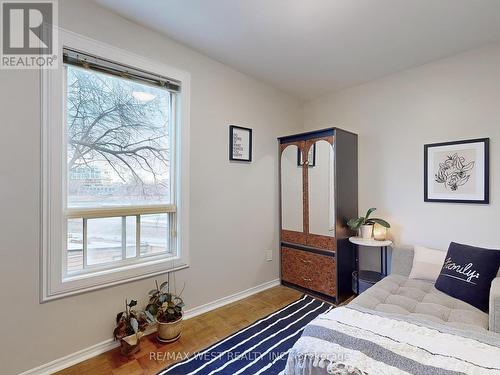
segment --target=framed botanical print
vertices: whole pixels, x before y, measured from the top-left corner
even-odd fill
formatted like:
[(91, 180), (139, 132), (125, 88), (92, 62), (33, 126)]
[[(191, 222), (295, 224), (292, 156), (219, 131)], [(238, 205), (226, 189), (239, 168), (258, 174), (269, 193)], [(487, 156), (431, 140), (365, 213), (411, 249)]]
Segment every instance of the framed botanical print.
[(476, 203), (485, 204), (489, 203), (489, 138), (467, 140), (424, 145), (424, 202)]
[(229, 159), (232, 161), (241, 161), (252, 162), (252, 129), (248, 128), (241, 127), (233, 125), (230, 125), (229, 138)]

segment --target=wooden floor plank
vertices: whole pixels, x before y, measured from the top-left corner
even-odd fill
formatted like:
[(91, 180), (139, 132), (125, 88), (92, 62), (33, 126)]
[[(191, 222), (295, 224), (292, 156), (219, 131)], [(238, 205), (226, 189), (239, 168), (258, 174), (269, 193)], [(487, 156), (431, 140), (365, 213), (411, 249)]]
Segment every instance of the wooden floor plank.
[(140, 352), (128, 357), (121, 356), (118, 348), (82, 362), (57, 373), (59, 375), (152, 375), (174, 362), (181, 360), (187, 355), (191, 355), (264, 317), (294, 301), (300, 297), (301, 293), (295, 290), (282, 286), (278, 286), (187, 320), (183, 324), (182, 336), (177, 342), (169, 344), (162, 344), (157, 341), (155, 333), (142, 339)]

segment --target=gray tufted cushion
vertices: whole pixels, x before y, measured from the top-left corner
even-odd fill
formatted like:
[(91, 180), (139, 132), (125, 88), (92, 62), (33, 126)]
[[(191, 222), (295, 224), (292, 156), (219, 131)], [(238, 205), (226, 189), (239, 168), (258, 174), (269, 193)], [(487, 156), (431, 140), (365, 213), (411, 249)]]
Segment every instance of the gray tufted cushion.
[(488, 329), (488, 314), (464, 302), (449, 296), (437, 290), (432, 282), (410, 279), (404, 276), (391, 274), (354, 299), (350, 304), (377, 311), (388, 313), (404, 315), (423, 322), (430, 321), (461, 329), (484, 331)]
[(490, 293), (490, 301), (489, 322), (489, 329), (495, 332), (500, 333), (500, 277), (497, 277), (492, 281)]

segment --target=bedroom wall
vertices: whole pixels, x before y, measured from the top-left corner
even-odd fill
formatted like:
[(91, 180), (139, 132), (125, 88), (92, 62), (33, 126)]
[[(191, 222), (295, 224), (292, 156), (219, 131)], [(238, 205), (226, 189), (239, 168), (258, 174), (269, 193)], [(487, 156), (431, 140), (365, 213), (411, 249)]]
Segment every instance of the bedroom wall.
[[(158, 34), (113, 14), (88, 1), (59, 1), (59, 18), (62, 27), (178, 68), (191, 73), (191, 142), (190, 243), (191, 267), (175, 274), (178, 288), (187, 283), (183, 296), (189, 309), (250, 288), (278, 278), (277, 246), (278, 234), (277, 136), (293, 133), (301, 128), (301, 107), (299, 101), (268, 86)], [(114, 315), (121, 309), (125, 298), (139, 298), (141, 304), (154, 279), (139, 281), (42, 304), (38, 302), (39, 237), (40, 119), (39, 77), (36, 71), (4, 71), (0, 72), (0, 106), (2, 134), (0, 138), (0, 199), (2, 210), (0, 232), (2, 258), (0, 262), (0, 300), (4, 304), (0, 312), (3, 341), (0, 352), (1, 374), (16, 374), (111, 338)], [(228, 162), (228, 127), (230, 123), (254, 128), (254, 161), (250, 164)], [(274, 251), (273, 262), (265, 261), (265, 253), (269, 248)]]
[[(359, 200), (361, 213), (365, 213), (368, 207), (378, 207), (377, 215), (387, 218), (394, 225), (390, 232), (398, 245), (410, 245), (419, 244), (446, 250), (451, 240), (486, 247), (500, 248), (500, 241), (495, 229), (500, 207), (500, 184), (498, 170), (500, 159), (500, 44), (465, 53), (334, 93), (305, 103), (304, 108), (304, 129), (317, 129), (332, 125), (359, 133)], [(491, 201), (490, 205), (434, 203), (423, 203), (423, 144), (474, 138), (491, 137), (491, 164), (490, 173)], [(378, 251), (374, 251), (373, 263), (377, 264)]]

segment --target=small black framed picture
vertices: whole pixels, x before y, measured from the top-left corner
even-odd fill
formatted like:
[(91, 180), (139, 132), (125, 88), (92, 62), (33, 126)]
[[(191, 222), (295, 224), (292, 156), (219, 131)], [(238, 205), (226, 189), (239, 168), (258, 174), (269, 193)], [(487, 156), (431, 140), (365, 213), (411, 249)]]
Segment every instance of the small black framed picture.
[[(308, 167), (313, 167), (315, 166), (316, 156), (316, 145), (315, 143), (309, 148), (308, 157)], [(303, 166), (304, 163), (303, 158), (302, 152), (300, 148), (298, 148), (297, 151), (297, 166)]]
[(424, 202), (470, 203), (489, 204), (489, 138), (476, 139), (430, 144), (424, 145)]
[(252, 162), (252, 129), (233, 125), (229, 125), (229, 159), (232, 161), (239, 161)]

